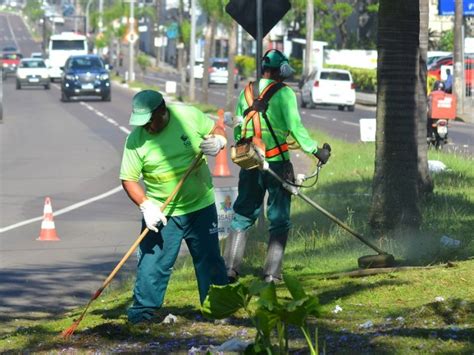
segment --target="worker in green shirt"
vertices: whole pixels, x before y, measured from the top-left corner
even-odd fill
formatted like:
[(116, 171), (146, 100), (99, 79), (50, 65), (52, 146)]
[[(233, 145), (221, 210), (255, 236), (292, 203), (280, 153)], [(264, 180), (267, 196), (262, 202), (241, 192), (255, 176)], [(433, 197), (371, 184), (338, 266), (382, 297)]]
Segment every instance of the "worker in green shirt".
[[(321, 164), (326, 164), (330, 155), (330, 146), (326, 144), (323, 148), (317, 148), (317, 142), (312, 139), (303, 125), (298, 111), (296, 95), (291, 88), (281, 83), (295, 72), (290, 66), (288, 58), (278, 50), (271, 50), (266, 52), (262, 59), (262, 78), (258, 84), (252, 82), (240, 93), (234, 117), (226, 117), (225, 123), (234, 127), (234, 137), (236, 141), (254, 136), (261, 138), (265, 145), (265, 158), (271, 169), (286, 180), (294, 182), (294, 174), (288, 150), (287, 137), (291, 136), (304, 152), (314, 154)], [(238, 278), (247, 240), (247, 231), (255, 222), (260, 212), (266, 191), (268, 192), (267, 215), (269, 222), (269, 243), (263, 273), (264, 280), (268, 282), (281, 280), (282, 260), (290, 228), (290, 214), (291, 194), (274, 178), (266, 172), (258, 169), (246, 170), (242, 168), (239, 175), (238, 196), (233, 206), (235, 213), (231, 226), (231, 231), (225, 245), (224, 258), (229, 279), (232, 283)], [(273, 86), (278, 87), (264, 105), (260, 104), (259, 114), (249, 119), (256, 106), (252, 103), (258, 96), (256, 91), (262, 95)], [(263, 119), (262, 107), (266, 108), (266, 119)]]
[[(126, 139), (120, 173), (123, 187), (131, 200), (138, 206), (143, 215), (142, 230), (147, 227), (150, 231), (140, 244), (138, 252), (138, 265), (132, 305), (128, 310), (128, 318), (130, 322), (135, 323), (157, 318), (157, 312), (162, 306), (167, 285), (183, 239), (185, 240), (193, 260), (201, 303), (203, 302), (211, 284), (223, 285), (228, 282), (224, 261), (221, 256), (218, 241), (217, 215), (211, 176), (205, 156), (187, 178), (174, 199), (161, 211), (160, 206), (169, 196), (200, 151), (207, 155), (215, 156), (226, 145), (225, 132), (203, 113), (195, 108), (183, 105), (167, 105), (159, 91), (145, 90), (136, 94), (133, 99), (130, 125), (136, 126)], [(139, 182), (142, 177), (144, 188)]]

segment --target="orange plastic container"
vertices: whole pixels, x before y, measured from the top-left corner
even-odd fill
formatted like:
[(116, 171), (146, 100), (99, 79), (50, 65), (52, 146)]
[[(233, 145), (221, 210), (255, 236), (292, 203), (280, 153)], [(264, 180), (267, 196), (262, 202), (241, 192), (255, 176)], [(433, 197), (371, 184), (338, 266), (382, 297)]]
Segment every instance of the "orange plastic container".
[(431, 119), (456, 119), (456, 99), (454, 95), (446, 93), (442, 91), (432, 91), (430, 95), (431, 97)]

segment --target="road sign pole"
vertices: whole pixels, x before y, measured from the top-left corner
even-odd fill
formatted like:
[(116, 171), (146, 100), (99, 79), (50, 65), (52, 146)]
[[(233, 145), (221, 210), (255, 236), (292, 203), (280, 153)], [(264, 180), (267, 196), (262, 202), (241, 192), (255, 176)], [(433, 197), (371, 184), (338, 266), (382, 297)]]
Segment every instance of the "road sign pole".
[[(134, 68), (134, 41), (129, 40), (129, 76), (128, 81), (130, 82), (134, 81), (135, 77)], [(129, 33), (134, 33), (134, 0), (130, 0), (130, 7), (129, 28)]]

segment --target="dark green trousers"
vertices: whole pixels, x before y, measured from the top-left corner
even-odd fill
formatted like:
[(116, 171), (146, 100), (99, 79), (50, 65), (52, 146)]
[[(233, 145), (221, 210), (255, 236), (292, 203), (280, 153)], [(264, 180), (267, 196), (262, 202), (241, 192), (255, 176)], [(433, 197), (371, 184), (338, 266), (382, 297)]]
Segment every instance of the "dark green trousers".
[[(203, 302), (211, 284), (223, 285), (228, 282), (225, 265), (220, 253), (218, 241), (217, 214), (215, 205), (213, 204), (198, 211), (185, 215), (173, 217), (168, 217), (168, 224), (161, 228), (158, 233), (150, 231), (140, 244), (138, 252), (138, 261), (136, 281), (133, 296), (133, 303), (128, 312), (128, 320), (134, 323), (153, 318), (157, 310), (162, 306), (167, 286), (171, 275), (172, 269), (178, 255), (182, 240), (185, 240), (193, 260), (201, 304)], [(142, 220), (142, 231), (145, 225)]]
[[(234, 217), (231, 223), (231, 229), (238, 231), (245, 231), (253, 225), (258, 217), (264, 201), (265, 192), (268, 191), (267, 210), (267, 218), (269, 222), (269, 230), (270, 234), (282, 234), (288, 232), (291, 226), (290, 221), (291, 194), (283, 188), (281, 183), (269, 174), (258, 169), (246, 170), (242, 168), (239, 174), (238, 192), (238, 196), (233, 206), (235, 213)], [(271, 169), (279, 175), (290, 181), (294, 181), (293, 167), (289, 161), (279, 162), (269, 163)]]

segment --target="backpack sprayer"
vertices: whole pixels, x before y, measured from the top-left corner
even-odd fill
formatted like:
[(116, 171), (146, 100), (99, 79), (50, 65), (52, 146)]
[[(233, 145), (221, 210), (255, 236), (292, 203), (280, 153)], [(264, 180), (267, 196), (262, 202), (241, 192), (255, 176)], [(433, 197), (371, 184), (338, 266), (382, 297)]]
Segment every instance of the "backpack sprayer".
[[(286, 180), (281, 177), (270, 168), (269, 164), (265, 159), (265, 146), (262, 140), (256, 137), (241, 139), (235, 146), (231, 147), (231, 158), (233, 162), (247, 170), (258, 168), (263, 171), (267, 172), (280, 182), (285, 189), (293, 195), (297, 196), (354, 236), (370, 248), (377, 252), (377, 255), (371, 255), (363, 256), (358, 259), (358, 264), (360, 268), (372, 268), (391, 267), (395, 265), (395, 261), (394, 256), (383, 251), (329, 212), (323, 208), (300, 191), (303, 188), (314, 186), (317, 180), (322, 164), (318, 163), (316, 170), (314, 173), (306, 177), (301, 174), (298, 175), (296, 183)], [(304, 185), (303, 182), (313, 178), (317, 178), (311, 185)]]

